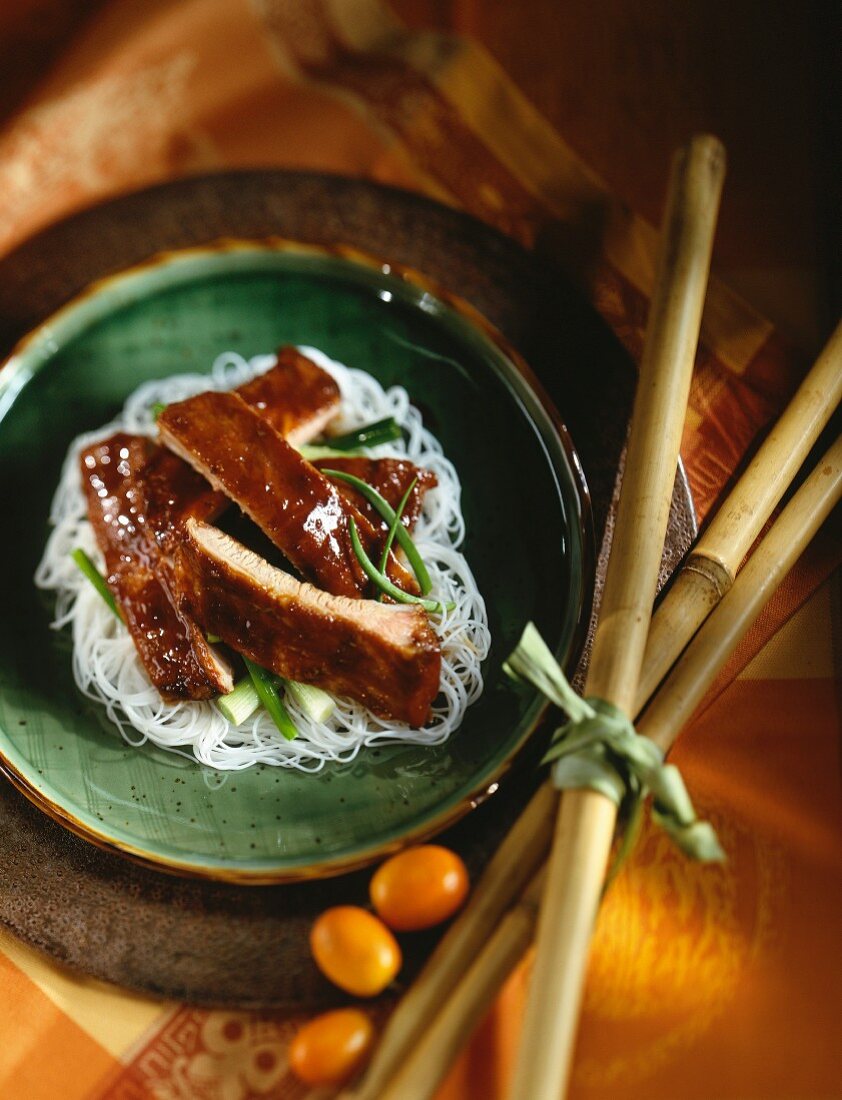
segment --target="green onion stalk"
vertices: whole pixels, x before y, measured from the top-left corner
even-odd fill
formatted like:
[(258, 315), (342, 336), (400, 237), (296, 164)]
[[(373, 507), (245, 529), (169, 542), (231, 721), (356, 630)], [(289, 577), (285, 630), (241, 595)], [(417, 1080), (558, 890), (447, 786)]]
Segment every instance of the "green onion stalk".
[(371, 581), (385, 594), (397, 602), (420, 605), (430, 613), (441, 613), (447, 610), (451, 610), (456, 606), (452, 602), (442, 603), (438, 601), (427, 599), (405, 592), (393, 583), (369, 558), (362, 546), (354, 518), (349, 518), (349, 529), (353, 550), (362, 568)]
[(395, 529), (395, 538), (406, 556), (418, 582), (422, 595), (426, 596), (432, 590), (432, 580), (418, 550), (405, 526), (401, 523), (395, 523), (396, 512), (377, 490), (361, 479), (352, 474), (341, 471), (326, 468), (321, 471), (327, 476), (341, 480), (355, 488), (375, 509), (385, 522)]
[(365, 447), (374, 447), (386, 442), (394, 441), (401, 438), (401, 428), (394, 419), (390, 417), (362, 426), (342, 435), (331, 437), (326, 441), (328, 446), (337, 451), (346, 452)]
[(122, 622), (122, 615), (104, 577), (99, 571), (89, 555), (82, 548), (75, 548), (70, 555), (77, 566), (97, 591), (116, 617)]
[(293, 740), (297, 735), (297, 730), (280, 696), (269, 672), (246, 657), (242, 655), (247, 670), (251, 678), (256, 693), (261, 703), (268, 713), (283, 736), (288, 740)]

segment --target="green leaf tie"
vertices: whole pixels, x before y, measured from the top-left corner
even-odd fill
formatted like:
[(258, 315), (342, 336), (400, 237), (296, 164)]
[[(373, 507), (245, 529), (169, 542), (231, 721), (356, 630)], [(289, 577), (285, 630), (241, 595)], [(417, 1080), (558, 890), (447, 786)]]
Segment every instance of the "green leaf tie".
[(534, 624), (530, 622), (503, 669), (514, 679), (529, 681), (568, 715), (569, 721), (553, 733), (552, 744), (541, 763), (552, 763), (552, 781), (558, 789), (589, 789), (598, 791), (619, 807), (625, 803), (629, 825), (613, 874), (633, 844), (645, 799), (653, 795), (652, 818), (687, 856), (704, 862), (725, 860), (725, 854), (711, 825), (697, 817), (678, 767), (664, 763), (663, 751), (652, 741), (636, 731), (631, 720), (616, 706), (599, 698), (584, 699), (574, 691)]

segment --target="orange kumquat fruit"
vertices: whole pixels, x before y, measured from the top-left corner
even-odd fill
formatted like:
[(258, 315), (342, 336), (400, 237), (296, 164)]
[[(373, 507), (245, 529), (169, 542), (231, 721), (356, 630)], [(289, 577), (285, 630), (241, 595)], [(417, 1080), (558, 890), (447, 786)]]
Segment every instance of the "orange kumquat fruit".
[(303, 1026), (296, 1034), (289, 1048), (289, 1064), (292, 1071), (302, 1082), (313, 1087), (341, 1085), (352, 1077), (362, 1066), (370, 1051), (374, 1036), (374, 1026), (364, 1013), (356, 1009), (347, 1008), (328, 1012), (315, 1018)]
[(428, 928), (447, 920), (463, 905), (469, 890), (469, 875), (459, 855), (439, 845), (423, 845), (409, 848), (389, 859), (375, 872), (370, 885), (370, 897), (375, 910), (387, 925), (396, 931), (414, 931)]
[(362, 997), (376, 996), (392, 982), (402, 963), (401, 951), (391, 932), (376, 916), (357, 906), (339, 906), (327, 910), (318, 917), (310, 932), (310, 946), (315, 961), (321, 971), (330, 981), (351, 994)]

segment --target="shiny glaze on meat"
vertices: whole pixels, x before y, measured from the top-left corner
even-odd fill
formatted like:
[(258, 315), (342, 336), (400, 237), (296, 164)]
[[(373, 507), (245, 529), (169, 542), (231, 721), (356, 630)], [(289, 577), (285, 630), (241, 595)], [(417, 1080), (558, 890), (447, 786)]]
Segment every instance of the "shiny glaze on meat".
[[(438, 484), (435, 474), (431, 471), (418, 467), (407, 459), (382, 458), (376, 459), (360, 456), (319, 458), (312, 463), (321, 470), (333, 469), (354, 475), (377, 490), (392, 507), (396, 510), (413, 479), (417, 477), (417, 482), (408, 499), (402, 517), (403, 525), (411, 531), (414, 527), (421, 510), (424, 494)], [(341, 494), (369, 519), (372, 524), (386, 532), (389, 528), (370, 503), (353, 487), (337, 479), (333, 480)]]
[(212, 520), (218, 517), (230, 503), (225, 495), (217, 491), (186, 462), (168, 450), (149, 442), (150, 456), (141, 473), (146, 506), (146, 522), (162, 550), (171, 555), (187, 518), (194, 517), (203, 520)]
[[(263, 374), (240, 386), (234, 391), (282, 434), (296, 445), (306, 443), (320, 433), (339, 408), (340, 398), (339, 387), (331, 376), (294, 348), (287, 345), (278, 352), (276, 364)], [(187, 463), (165, 448), (155, 447), (143, 475), (147, 506), (147, 517), (160, 544), (171, 548), (173, 536), (177, 536), (180, 527), (189, 516), (206, 520), (215, 519), (230, 504), (225, 494), (212, 489), (206, 480)]]
[(283, 436), (296, 446), (305, 443), (319, 434), (338, 411), (340, 403), (340, 392), (337, 384), (330, 375), (293, 347), (287, 345), (277, 352), (277, 366), (239, 387), (235, 391)]
[[(208, 392), (167, 407), (157, 420), (161, 442), (191, 464), (208, 481), (235, 501), (309, 580), (335, 595), (358, 596), (366, 593), (370, 585), (352, 549), (348, 519), (355, 518), (361, 542), (375, 560), (380, 536), (372, 524), (347, 501), (333, 484), (299, 454), (266, 420), (233, 392)], [(418, 592), (413, 578), (392, 554), (386, 569), (394, 582), (407, 591)]]
[(356, 699), (378, 715), (422, 726), (439, 689), (441, 660), (439, 643), (424, 611), (419, 606), (393, 606), (372, 601), (333, 596), (270, 566), (267, 562), (218, 529), (191, 519), (185, 526), (186, 537), (177, 558), (183, 605), (207, 630), (220, 636), (233, 648), (281, 676), (321, 687), (335, 694)]
[(232, 689), (231, 673), (207, 643), (195, 620), (176, 608), (172, 593), (172, 579), (167, 560), (146, 520), (146, 504), (142, 473), (156, 447), (145, 438), (119, 433), (84, 450), (80, 457), (82, 484), (87, 497), (89, 517), (106, 562), (107, 579), (149, 678), (165, 700), (204, 699)]

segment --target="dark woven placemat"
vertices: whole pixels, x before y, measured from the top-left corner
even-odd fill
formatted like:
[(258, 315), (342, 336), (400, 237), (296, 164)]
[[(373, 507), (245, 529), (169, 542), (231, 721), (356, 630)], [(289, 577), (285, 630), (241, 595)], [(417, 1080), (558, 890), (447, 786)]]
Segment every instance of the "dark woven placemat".
[[(476, 306), (526, 356), (557, 404), (577, 446), (591, 490), (597, 545), (603, 547), (595, 585), (598, 596), (634, 379), (633, 363), (592, 308), (559, 274), (503, 236), (460, 213), (419, 197), (367, 183), (316, 174), (255, 171), (181, 180), (108, 202), (47, 229), (0, 262), (0, 355), (6, 355), (17, 338), (93, 280), (157, 252), (227, 236), (253, 238), (276, 235), (315, 244), (346, 244), (419, 270)], [(240, 887), (180, 879), (138, 866), (94, 847), (61, 828), (0, 779), (0, 921), (16, 935), (74, 969), (128, 987), (203, 1005), (313, 1008), (336, 1002), (338, 996), (311, 964), (306, 939), (313, 916), (332, 903), (365, 903), (369, 872), (294, 886)], [(538, 776), (528, 752), (494, 796), (441, 838), (463, 855), (476, 875), (531, 792)], [(686, 479), (678, 476), (661, 579), (670, 573), (692, 539), (694, 522)], [(434, 942), (432, 934), (406, 938), (408, 979)]]

